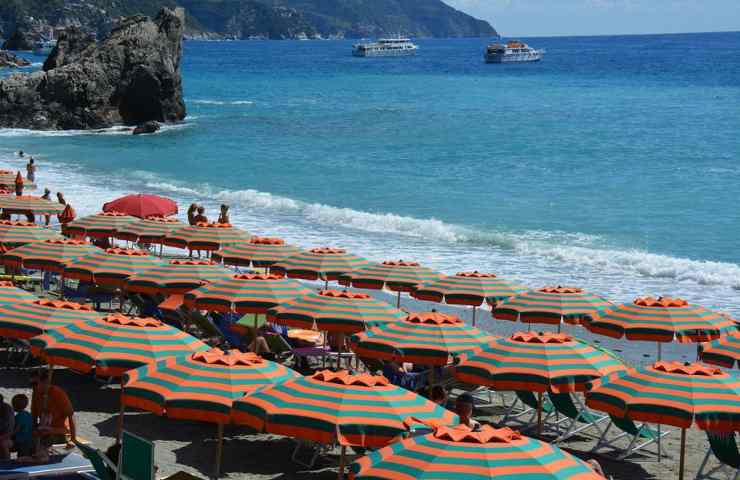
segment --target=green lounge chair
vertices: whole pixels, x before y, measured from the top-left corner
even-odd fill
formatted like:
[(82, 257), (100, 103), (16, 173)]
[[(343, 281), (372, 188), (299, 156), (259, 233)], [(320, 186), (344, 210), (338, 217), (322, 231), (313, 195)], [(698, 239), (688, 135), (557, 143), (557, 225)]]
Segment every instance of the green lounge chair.
[[(596, 452), (603, 447), (608, 447), (620, 452), (618, 458), (621, 460), (626, 458), (632, 454), (653, 444), (657, 444), (661, 439), (670, 433), (670, 430), (660, 431), (652, 428), (646, 423), (638, 425), (628, 418), (615, 417), (610, 415), (610, 422), (595, 446), (591, 451)], [(624, 438), (629, 438), (629, 443), (627, 447), (623, 449), (617, 446), (616, 442)], [(608, 434), (612, 427), (622, 431), (618, 435), (612, 438), (608, 438)]]
[[(537, 396), (532, 392), (528, 391), (516, 391), (514, 401), (506, 408), (506, 412), (501, 420), (501, 424), (506, 424), (512, 420), (522, 424), (521, 428), (525, 430), (537, 424), (537, 420), (539, 403)], [(544, 425), (555, 412), (554, 407), (547, 396), (544, 395), (542, 405), (542, 419)], [(521, 419), (527, 417), (526, 421)]]
[(153, 443), (124, 430), (122, 433), (121, 449), (118, 466), (118, 478), (122, 480), (155, 480), (155, 472), (154, 461), (155, 455)]
[(116, 480), (117, 467), (103, 452), (88, 445), (76, 442), (76, 445), (85, 458), (89, 460), (95, 471), (97, 477), (101, 480)]
[[(705, 479), (709, 480), (718, 478), (714, 476), (721, 471), (726, 470), (732, 470), (726, 478), (737, 480), (740, 478), (740, 457), (734, 431), (729, 434), (707, 431), (707, 436), (710, 446), (697, 474), (696, 480), (700, 480)], [(709, 457), (713, 454), (720, 463), (719, 466), (707, 469)]]
[(565, 418), (563, 422), (558, 422), (558, 434), (560, 429), (561, 424), (565, 424), (564, 432), (555, 439), (554, 443), (563, 441), (592, 428), (596, 429), (600, 437), (604, 434), (599, 424), (608, 420), (609, 416), (605, 414), (601, 415), (594, 413), (585, 406), (578, 396), (571, 395), (570, 393), (557, 393), (549, 392), (548, 395), (555, 409), (557, 415), (563, 415)]

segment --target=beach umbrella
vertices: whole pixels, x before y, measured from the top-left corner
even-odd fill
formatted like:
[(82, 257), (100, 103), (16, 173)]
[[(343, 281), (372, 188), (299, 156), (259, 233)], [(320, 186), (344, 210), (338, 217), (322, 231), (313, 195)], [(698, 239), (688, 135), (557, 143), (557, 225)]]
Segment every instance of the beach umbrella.
[(433, 282), (420, 286), (412, 295), (415, 299), (437, 302), (444, 302), (451, 305), (458, 305), (471, 306), (473, 310), (473, 325), (476, 325), (476, 310), (486, 302), (493, 304), (527, 290), (526, 287), (516, 285), (493, 274), (474, 271), (475, 272), (461, 272), (454, 275), (444, 277)]
[(740, 332), (736, 331), (732, 331), (726, 335), (710, 342), (702, 343), (700, 347), (700, 352), (699, 357), (703, 362), (721, 366), (727, 368), (733, 368), (737, 366), (740, 361)]
[[(20, 175), (20, 171), (0, 170), (0, 187), (6, 188), (11, 191), (14, 190), (17, 177)], [(25, 178), (21, 177), (23, 181), (24, 189), (36, 189), (36, 184)]]
[(100, 251), (98, 248), (82, 240), (63, 239), (51, 239), (26, 245), (12, 249), (3, 255), (2, 262), (7, 266), (18, 269), (22, 268), (62, 273), (66, 262)]
[(437, 279), (442, 275), (432, 270), (422, 266), (418, 263), (401, 261), (385, 261), (381, 263), (368, 265), (339, 276), (339, 284), (346, 286), (351, 286), (355, 288), (380, 290), (384, 288), (397, 293), (397, 307), (400, 308), (400, 296), (402, 292), (410, 293), (422, 284), (428, 283)]
[(61, 213), (64, 209), (65, 205), (47, 200), (40, 197), (23, 195), (22, 196), (10, 195), (0, 196), (0, 209), (7, 214), (23, 214), (28, 213), (53, 215)]
[(215, 281), (225, 280), (233, 274), (219, 264), (209, 260), (175, 259), (163, 265), (153, 267), (133, 275), (126, 280), (125, 288), (128, 292), (151, 294), (160, 293), (169, 295), (185, 293)]
[(346, 371), (335, 372), (324, 370), (311, 375), (290, 380), (251, 393), (234, 403), (233, 418), (236, 423), (247, 425), (257, 430), (327, 444), (337, 442), (343, 447), (339, 475), (342, 476), (346, 446), (382, 447), (407, 430), (404, 422), (410, 417), (440, 424), (452, 424), (458, 421), (457, 415), (413, 392), (391, 384), (386, 377), (367, 374), (353, 375)]
[(62, 238), (59, 234), (48, 228), (30, 222), (20, 221), (2, 220), (0, 223), (0, 246), (6, 250), (32, 243), (42, 242), (46, 240), (57, 240)]
[(455, 368), (455, 378), (469, 384), (485, 386), (502, 391), (530, 391), (538, 393), (539, 404), (538, 413), (538, 429), (541, 429), (541, 412), (543, 393), (548, 392), (559, 393), (585, 391), (589, 382), (606, 375), (627, 369), (625, 365), (616, 357), (604, 350), (596, 348), (586, 342), (561, 333), (518, 332), (509, 337), (495, 340), (485, 345), (479, 350), (461, 357), (459, 364)]
[(357, 460), (351, 467), (350, 480), (384, 480), (457, 479), (479, 480), (490, 479), (511, 479), (515, 478), (545, 480), (604, 480), (587, 463), (551, 444), (525, 436), (508, 428), (497, 429), (486, 424), (476, 431), (465, 425), (451, 427), (437, 425), (431, 433), (404, 438)]
[(257, 237), (252, 237), (248, 242), (227, 246), (213, 254), (213, 258), (218, 261), (222, 261), (226, 265), (240, 266), (247, 267), (268, 268), (273, 265), (299, 253), (300, 249), (294, 246), (286, 244), (281, 238)]
[(39, 298), (27, 291), (16, 287), (12, 281), (0, 281), (0, 306), (3, 306), (7, 304), (13, 304), (21, 302), (31, 302)]
[(153, 318), (130, 317), (115, 313), (87, 321), (75, 322), (51, 329), (44, 334), (31, 339), (32, 350), (39, 354), (51, 364), (63, 366), (85, 373), (95, 370), (96, 375), (104, 377), (120, 377), (128, 370), (134, 369), (163, 358), (180, 355), (185, 355), (208, 349), (207, 345), (194, 337), (174, 327), (169, 326)]
[(406, 362), (422, 365), (444, 366), (450, 362), (450, 358), (481, 347), (495, 339), (476, 328), (467, 326), (464, 321), (455, 316), (437, 312), (411, 313), (400, 321), (390, 322), (380, 327), (373, 328), (351, 337), (352, 348), (358, 356), (398, 362)]
[(100, 313), (93, 310), (91, 306), (61, 300), (37, 299), (31, 302), (20, 302), (6, 304), (0, 307), (0, 337), (23, 339), (28, 339), (44, 333), (49, 329), (63, 326), (76, 321), (90, 321), (103, 317)]
[(131, 194), (104, 204), (102, 208), (103, 212), (120, 212), (137, 218), (158, 217), (167, 217), (178, 213), (178, 207), (176, 202), (168, 198), (150, 194)]
[(658, 342), (658, 360), (661, 360), (661, 343), (677, 341), (681, 343), (702, 342), (712, 340), (737, 329), (735, 322), (719, 313), (713, 312), (697, 305), (692, 305), (680, 298), (660, 297), (640, 297), (632, 302), (612, 307), (593, 317), (587, 316), (582, 319), (583, 325), (592, 332), (614, 338), (625, 337), (629, 340), (637, 340)]
[(64, 277), (90, 282), (100, 285), (105, 285), (117, 287), (122, 287), (130, 276), (148, 269), (163, 265), (159, 259), (142, 250), (115, 248), (104, 249), (90, 255), (69, 260), (63, 272)]
[(248, 242), (251, 236), (248, 232), (234, 227), (230, 224), (212, 223), (201, 222), (192, 226), (185, 226), (169, 234), (165, 239), (165, 245), (191, 251), (215, 251), (220, 249), (224, 246)]
[(112, 238), (119, 230), (136, 221), (136, 218), (120, 212), (114, 212), (102, 212), (75, 220), (63, 225), (63, 233), (69, 236), (73, 236), (97, 238)]
[(495, 319), (499, 319), (529, 323), (537, 323), (557, 325), (564, 323), (575, 325), (580, 324), (582, 319), (587, 316), (596, 317), (606, 309), (615, 305), (604, 298), (590, 294), (579, 288), (556, 286), (558, 287), (550, 286), (516, 295), (500, 302), (494, 307), (492, 312)]
[(220, 472), (221, 453), (224, 424), (231, 423), (232, 406), (234, 401), (257, 389), (300, 377), (298, 373), (282, 365), (261, 358), (253, 353), (245, 353), (235, 350), (224, 352), (217, 348), (184, 356), (170, 357), (126, 373), (122, 401), (127, 406), (138, 408), (160, 415), (165, 415), (170, 418), (210, 422), (218, 424), (218, 449), (215, 469), (217, 478)]
[(603, 378), (593, 383), (587, 394), (587, 406), (617, 417), (674, 426), (682, 429), (679, 478), (683, 480), (684, 470), (686, 430), (694, 425), (703, 430), (731, 433), (740, 430), (740, 377), (724, 372), (718, 368), (695, 363), (667, 362), (659, 361), (650, 366), (620, 372)]
[(311, 292), (298, 282), (273, 274), (237, 274), (222, 280), (218, 280), (189, 292), (185, 296), (185, 305), (190, 308), (228, 313), (232, 312), (242, 314), (252, 313), (257, 314), (264, 314), (272, 307)]
[(317, 293), (312, 293), (286, 302), (268, 311), (268, 320), (275, 323), (297, 328), (308, 329), (315, 328), (322, 331), (349, 334), (359, 333), (369, 327), (378, 326), (391, 322), (397, 322), (404, 318), (406, 314), (402, 311), (388, 304), (363, 293), (329, 290), (324, 290)]
[(329, 281), (337, 280), (340, 275), (349, 273), (368, 264), (367, 260), (349, 253), (344, 249), (325, 247), (321, 248), (314, 248), (297, 254), (272, 266), (272, 271), (283, 272), (289, 277), (310, 280), (323, 280), (327, 289)]
[(122, 240), (147, 244), (163, 245), (166, 237), (176, 230), (186, 226), (181, 222), (175, 218), (152, 217), (137, 220), (122, 227), (115, 233), (115, 237)]

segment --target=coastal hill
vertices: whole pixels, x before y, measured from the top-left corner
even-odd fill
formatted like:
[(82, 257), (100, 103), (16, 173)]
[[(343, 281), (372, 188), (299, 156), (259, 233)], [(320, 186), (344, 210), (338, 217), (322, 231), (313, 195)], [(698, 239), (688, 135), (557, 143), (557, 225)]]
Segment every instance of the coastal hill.
[(11, 39), (5, 47), (11, 49), (29, 49), (32, 43), (53, 29), (75, 26), (101, 37), (107, 36), (117, 17), (139, 14), (154, 15), (162, 7), (184, 7), (186, 12), (186, 36), (191, 38), (234, 39), (263, 38), (267, 39), (356, 38), (401, 34), (417, 37), (468, 37), (493, 36), (497, 33), (490, 24), (459, 11), (440, 0), (124, 0), (5, 0), (0, 3), (0, 38)]

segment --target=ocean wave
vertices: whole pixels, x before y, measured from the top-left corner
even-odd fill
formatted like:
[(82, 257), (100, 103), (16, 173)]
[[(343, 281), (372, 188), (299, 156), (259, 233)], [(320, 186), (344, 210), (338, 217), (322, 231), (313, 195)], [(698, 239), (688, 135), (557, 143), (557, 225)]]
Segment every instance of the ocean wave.
[(197, 104), (204, 105), (217, 105), (221, 106), (234, 105), (234, 106), (241, 105), (251, 105), (255, 102), (248, 100), (224, 101), (217, 100), (201, 99), (196, 99), (194, 100), (188, 100), (187, 103)]
[[(37, 130), (13, 128), (0, 128), (0, 137), (62, 137), (85, 136), (92, 136), (103, 135), (108, 136), (131, 135), (134, 127), (128, 126), (114, 126), (109, 128), (86, 130)], [(162, 134), (173, 131), (189, 128), (197, 117), (193, 116), (182, 122), (169, 124), (161, 124), (160, 130), (154, 135)]]

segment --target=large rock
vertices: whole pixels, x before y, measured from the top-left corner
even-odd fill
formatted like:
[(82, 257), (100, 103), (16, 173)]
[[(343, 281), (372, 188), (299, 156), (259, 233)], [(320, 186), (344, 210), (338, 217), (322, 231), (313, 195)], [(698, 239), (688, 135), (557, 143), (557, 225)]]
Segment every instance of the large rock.
[(45, 61), (43, 65), (43, 70), (48, 71), (61, 66), (76, 62), (82, 59), (82, 53), (89, 47), (95, 43), (95, 37), (91, 34), (85, 32), (78, 27), (69, 27), (59, 34), (57, 40), (57, 44)]
[(99, 43), (88, 42), (80, 32), (68, 32), (45, 64), (46, 71), (8, 77), (0, 82), (0, 127), (40, 129), (95, 129), (108, 127), (116, 124), (137, 125), (149, 121), (172, 122), (184, 119), (186, 114), (182, 91), (180, 67), (184, 18), (183, 10), (162, 9), (154, 19), (138, 16), (126, 18), (115, 27), (107, 39)]
[(0, 50), (0, 68), (5, 67), (15, 68), (20, 67), (29, 66), (31, 63), (28, 61), (13, 54), (9, 52)]
[(2, 49), (7, 50), (32, 50), (34, 41), (33, 39), (27, 37), (23, 32), (16, 30), (10, 36), (2, 45)]

